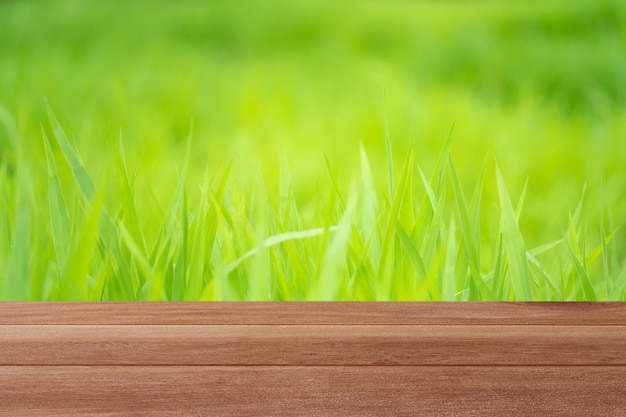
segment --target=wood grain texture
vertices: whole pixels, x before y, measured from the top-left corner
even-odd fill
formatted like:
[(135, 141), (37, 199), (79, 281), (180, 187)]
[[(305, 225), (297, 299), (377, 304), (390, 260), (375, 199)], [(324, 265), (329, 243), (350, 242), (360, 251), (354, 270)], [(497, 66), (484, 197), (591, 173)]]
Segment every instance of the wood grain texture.
[(49, 324), (140, 325), (365, 325), (528, 325), (626, 325), (626, 309), (622, 303), (445, 303), (361, 303), (357, 302), (339, 303), (308, 302), (296, 303), (233, 302), (193, 303), (0, 303), (0, 324), (11, 325)]
[(484, 367), (7, 367), (0, 370), (0, 415), (13, 417), (26, 416), (243, 416), (498, 416), (626, 416), (626, 367)]
[(626, 303), (79, 303), (0, 303), (0, 416), (417, 416), (626, 416)]
[(42, 325), (26, 326), (0, 326), (0, 365), (391, 365), (626, 365), (626, 326), (454, 326), (363, 326), (348, 325), (270, 326), (184, 326)]

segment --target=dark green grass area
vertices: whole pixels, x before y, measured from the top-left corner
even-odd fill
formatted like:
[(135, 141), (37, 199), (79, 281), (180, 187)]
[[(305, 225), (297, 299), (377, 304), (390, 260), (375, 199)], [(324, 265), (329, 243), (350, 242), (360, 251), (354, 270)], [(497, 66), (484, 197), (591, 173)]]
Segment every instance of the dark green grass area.
[(4, 1), (0, 8), (0, 299), (209, 300), (233, 299), (302, 300), (623, 300), (625, 296), (626, 195), (626, 4), (620, 1), (495, 2), (490, 0), (410, 1), (203, 2), (199, 1)]

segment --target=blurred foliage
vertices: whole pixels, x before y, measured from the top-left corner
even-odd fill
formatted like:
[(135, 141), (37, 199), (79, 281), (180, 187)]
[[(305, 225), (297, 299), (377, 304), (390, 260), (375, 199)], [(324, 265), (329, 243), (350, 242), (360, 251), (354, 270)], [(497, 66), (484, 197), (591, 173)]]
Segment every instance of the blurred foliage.
[[(132, 173), (135, 169), (139, 211), (148, 223), (153, 200), (166, 201), (173, 193), (187, 138), (192, 131), (193, 149), (188, 176), (191, 184), (224, 171), (230, 160), (234, 161), (234, 178), (245, 184), (260, 174), (271, 189), (279, 175), (277, 166), (284, 152), (291, 165), (296, 198), (305, 205), (319, 189), (328, 186), (324, 155), (337, 170), (338, 181), (346, 186), (358, 168), (358, 144), (362, 141), (370, 155), (375, 181), (385, 184), (385, 113), (398, 162), (413, 143), (418, 164), (429, 173), (446, 133), (456, 120), (453, 148), (462, 184), (471, 190), (486, 154), (498, 160), (514, 199), (529, 180), (522, 226), (531, 245), (558, 237), (566, 226), (567, 212), (578, 203), (586, 182), (589, 228), (598, 228), (602, 208), (611, 210), (615, 226), (626, 223), (625, 183), (626, 171), (626, 3), (619, 0), (562, 0), (537, 2), (480, 0), (414, 1), (225, 1), (59, 0), (43, 1), (0, 1), (0, 103), (7, 109), (0, 128), (3, 164), (10, 173), (18, 141), (33, 169), (45, 176), (45, 157), (39, 125), (47, 120), (44, 103), (47, 99), (83, 155), (87, 165), (111, 187), (116, 185), (106, 174), (112, 160), (109, 143), (123, 136)], [(486, 184), (485, 199), (496, 199), (496, 183)], [(626, 244), (623, 232), (614, 240)]]

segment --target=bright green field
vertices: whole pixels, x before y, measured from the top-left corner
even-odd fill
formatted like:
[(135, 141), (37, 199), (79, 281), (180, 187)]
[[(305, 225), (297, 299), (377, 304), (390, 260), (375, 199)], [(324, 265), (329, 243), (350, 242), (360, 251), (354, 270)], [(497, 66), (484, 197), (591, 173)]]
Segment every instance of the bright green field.
[(410, 1), (156, 1), (0, 0), (0, 300), (626, 300), (626, 2), (618, 0), (507, 1), (484, 0)]

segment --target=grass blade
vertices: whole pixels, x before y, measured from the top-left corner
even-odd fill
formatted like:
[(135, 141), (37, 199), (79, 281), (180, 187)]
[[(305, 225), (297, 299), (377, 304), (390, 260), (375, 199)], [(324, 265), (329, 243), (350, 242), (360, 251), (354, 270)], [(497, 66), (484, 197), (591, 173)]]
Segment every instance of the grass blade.
[(29, 213), (23, 206), (18, 211), (15, 219), (6, 273), (3, 287), (1, 288), (0, 299), (4, 301), (28, 301), (30, 292), (29, 271), (29, 256), (31, 248), (30, 243)]
[(115, 169), (121, 193), (123, 218), (129, 230), (146, 254), (147, 250), (144, 237), (140, 225), (133, 195), (133, 187), (129, 178), (123, 144), (121, 139), (113, 144), (115, 165)]
[(481, 266), (480, 261), (480, 242), (477, 241), (478, 235), (478, 231), (473, 230), (472, 221), (470, 218), (468, 207), (460, 183), (454, 164), (450, 157), (448, 163), (451, 181), (456, 200), (456, 205), (460, 220), (461, 230), (464, 242), (468, 252), (470, 262), (472, 263), (477, 272)]
[(515, 300), (528, 301), (534, 300), (530, 284), (530, 278), (526, 254), (525, 244), (517, 222), (517, 217), (513, 207), (500, 170), (496, 163), (496, 174), (498, 191), (500, 203), (500, 227), (503, 241), (508, 257), (510, 266), (509, 273), (511, 284), (515, 293)]
[(71, 169), (74, 177), (86, 201), (92, 201), (95, 195), (95, 186), (87, 171), (83, 162), (74, 149), (53, 113), (50, 106), (48, 104), (47, 109), (52, 129), (56, 140), (61, 149), (63, 154)]
[(83, 300), (89, 291), (88, 279), (87, 275), (92, 267), (92, 260), (97, 244), (99, 236), (99, 227), (102, 214), (102, 195), (98, 194), (88, 211), (84, 222), (82, 223), (78, 237), (70, 254), (65, 268), (66, 276), (61, 278), (59, 295), (62, 300), (70, 301), (78, 301)]
[(42, 127), (41, 131), (42, 133), (47, 162), (48, 178), (48, 196), (50, 223), (52, 230), (52, 235), (60, 277), (64, 275), (64, 266), (66, 265), (69, 254), (70, 240), (70, 223), (69, 212), (59, 179), (55, 158), (49, 143), (49, 140)]

